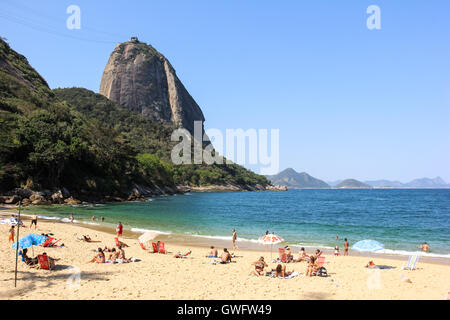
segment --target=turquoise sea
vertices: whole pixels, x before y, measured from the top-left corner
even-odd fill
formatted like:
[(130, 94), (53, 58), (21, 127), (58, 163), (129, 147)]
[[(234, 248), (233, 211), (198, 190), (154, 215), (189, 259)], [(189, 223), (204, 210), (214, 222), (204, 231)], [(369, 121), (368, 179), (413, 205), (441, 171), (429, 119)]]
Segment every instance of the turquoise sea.
[(407, 254), (418, 250), (416, 246), (427, 240), (432, 250), (431, 256), (450, 257), (450, 189), (373, 189), (371, 190), (304, 190), (222, 193), (189, 193), (184, 195), (168, 196), (153, 198), (146, 202), (133, 202), (114, 204), (96, 205), (37, 207), (26, 209), (24, 213), (37, 212), (39, 216), (66, 221), (71, 212), (78, 222), (89, 223), (92, 216), (105, 216), (105, 223), (114, 226), (121, 221), (125, 228), (137, 232), (153, 230), (169, 234), (180, 234), (221, 239), (231, 239), (231, 230), (235, 227), (240, 241), (255, 241), (268, 230), (284, 238), (287, 244), (304, 246), (325, 247), (343, 246), (343, 239), (348, 238), (351, 244), (363, 239), (375, 239), (385, 245), (385, 253)]

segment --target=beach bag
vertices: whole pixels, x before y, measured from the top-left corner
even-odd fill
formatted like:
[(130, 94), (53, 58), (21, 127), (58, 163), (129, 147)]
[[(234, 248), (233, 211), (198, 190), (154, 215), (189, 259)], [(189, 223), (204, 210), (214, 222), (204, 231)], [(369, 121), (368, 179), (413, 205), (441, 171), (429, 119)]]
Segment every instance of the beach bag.
[(317, 273), (317, 276), (323, 277), (327, 277), (328, 276), (326, 268), (322, 267), (320, 267)]

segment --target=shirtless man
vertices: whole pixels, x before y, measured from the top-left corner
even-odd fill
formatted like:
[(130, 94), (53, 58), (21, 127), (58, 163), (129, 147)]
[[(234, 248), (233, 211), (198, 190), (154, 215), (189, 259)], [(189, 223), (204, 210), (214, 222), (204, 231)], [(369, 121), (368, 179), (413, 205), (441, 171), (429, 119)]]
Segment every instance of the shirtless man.
[(228, 252), (227, 248), (224, 248), (224, 251), (221, 256), (221, 263), (228, 263), (232, 261), (231, 258), (232, 258), (230, 253)]
[(233, 231), (232, 238), (233, 249), (237, 249), (236, 243), (237, 237), (237, 235), (235, 229), (234, 230), (233, 228), (232, 233)]
[(424, 242), (423, 244), (418, 246), (418, 248), (422, 249), (424, 252), (429, 252), (430, 250), (430, 248), (428, 244), (426, 243), (428, 242)]
[(347, 238), (345, 238), (344, 241), (344, 256), (348, 256), (349, 244)]
[(211, 250), (207, 256), (205, 257), (218, 257), (218, 250), (213, 246), (211, 246)]

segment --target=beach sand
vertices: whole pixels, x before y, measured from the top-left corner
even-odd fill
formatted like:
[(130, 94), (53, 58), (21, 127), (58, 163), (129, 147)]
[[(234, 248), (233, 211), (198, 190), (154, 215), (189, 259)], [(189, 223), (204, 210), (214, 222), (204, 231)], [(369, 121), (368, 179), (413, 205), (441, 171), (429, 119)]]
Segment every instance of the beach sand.
[[(249, 276), (252, 269), (251, 263), (255, 261), (262, 255), (269, 261), (271, 256), (267, 251), (241, 250), (229, 250), (237, 255), (236, 262), (226, 265), (204, 263), (212, 259), (203, 257), (208, 253), (208, 248), (166, 242), (166, 248), (170, 254), (152, 254), (141, 249), (137, 240), (127, 235), (120, 240), (131, 246), (125, 249), (127, 257), (136, 257), (141, 261), (122, 264), (108, 264), (86, 263), (95, 255), (94, 250), (99, 247), (114, 247), (113, 229), (108, 232), (97, 230), (80, 225), (47, 221), (40, 219), (37, 230), (29, 229), (29, 221), (24, 221), (27, 227), (20, 229), (20, 237), (30, 233), (52, 233), (66, 245), (62, 248), (44, 248), (40, 246), (34, 246), (34, 256), (45, 251), (49, 256), (60, 259), (54, 271), (40, 270), (29, 268), (19, 259), (17, 288), (14, 288), (15, 251), (8, 242), (8, 225), (0, 225), (0, 244), (2, 255), (0, 262), (0, 299), (109, 299), (293, 299), (445, 299), (450, 289), (450, 265), (418, 261), (417, 270), (412, 271), (402, 270), (401, 266), (407, 263), (407, 257), (394, 259), (360, 256), (337, 256), (327, 253), (325, 266), (328, 271), (329, 277), (305, 277), (306, 262), (286, 264), (288, 271), (294, 269), (302, 274), (292, 279), (278, 279), (266, 277)], [(376, 270), (363, 268), (372, 259), (376, 264), (390, 266), (394, 269)], [(179, 251), (185, 252), (191, 249), (193, 253), (186, 259), (176, 259), (172, 256)], [(89, 243), (77, 241), (77, 237), (86, 234), (99, 243)], [(269, 268), (276, 268), (276, 263), (269, 263)], [(33, 256), (31, 248), (28, 255)], [(406, 276), (410, 282), (403, 281)]]

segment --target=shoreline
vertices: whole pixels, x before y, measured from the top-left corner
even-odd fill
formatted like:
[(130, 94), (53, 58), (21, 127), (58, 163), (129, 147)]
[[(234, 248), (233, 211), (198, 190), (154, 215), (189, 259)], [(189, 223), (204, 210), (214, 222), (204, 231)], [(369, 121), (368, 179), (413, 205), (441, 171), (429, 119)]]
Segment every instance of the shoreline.
[[(40, 219), (36, 231), (29, 229), (24, 217), (25, 228), (21, 228), (21, 236), (31, 233), (52, 233), (66, 245), (61, 248), (45, 248), (35, 245), (29, 252), (33, 256), (46, 252), (58, 260), (54, 271), (38, 270), (26, 267), (21, 261), (18, 266), (18, 287), (14, 288), (15, 251), (6, 240), (8, 225), (0, 225), (0, 232), (6, 236), (0, 238), (0, 246), (4, 248), (4, 259), (0, 259), (0, 300), (9, 299), (13, 300), (40, 299), (44, 296), (48, 299), (83, 300), (175, 299), (202, 300), (330, 300), (350, 300), (385, 299), (404, 300), (445, 299), (450, 281), (449, 267), (445, 264), (431, 263), (420, 260), (413, 271), (401, 269), (407, 260), (392, 259), (351, 255), (347, 257), (337, 257), (324, 252), (328, 277), (305, 277), (307, 263), (303, 262), (286, 264), (287, 270), (301, 273), (292, 279), (276, 279), (264, 276), (251, 276), (252, 265), (260, 256), (264, 256), (268, 264), (267, 271), (276, 267), (278, 263), (270, 261), (270, 254), (263, 249), (257, 250), (239, 249), (229, 251), (237, 255), (229, 265), (211, 264), (212, 259), (204, 257), (210, 249), (197, 243), (195, 247), (188, 243), (179, 244), (175, 238), (167, 238), (165, 245), (168, 254), (152, 254), (141, 249), (136, 238), (138, 234), (127, 230), (121, 240), (130, 246), (125, 249), (127, 258), (136, 257), (138, 262), (118, 264), (107, 264), (87, 263), (95, 254), (95, 248), (114, 247), (114, 233), (111, 227), (101, 231), (95, 227)], [(368, 269), (364, 267), (370, 260), (388, 269)], [(83, 234), (89, 234), (95, 243), (89, 243), (75, 240)], [(185, 259), (174, 259), (173, 255), (178, 252), (186, 253), (189, 249), (193, 252)], [(279, 255), (274, 252), (273, 259)]]
[[(154, 239), (157, 241), (169, 242), (181, 246), (189, 246), (206, 250), (212, 245), (219, 249), (226, 248), (231, 249), (231, 236), (227, 239), (222, 239), (218, 237), (198, 235), (192, 235), (172, 233), (167, 233), (155, 230), (150, 231), (155, 232), (159, 235)], [(115, 228), (99, 222), (92, 224), (88, 222), (75, 222), (72, 224), (58, 219), (44, 218), (39, 218), (40, 221), (63, 224), (74, 225), (78, 226), (87, 230), (98, 231), (110, 234), (115, 235)], [(371, 253), (363, 253), (350, 250), (348, 256), (365, 257), (374, 259), (378, 258), (404, 261), (408, 261), (413, 252), (407, 254)], [(270, 253), (269, 249), (263, 245), (247, 239), (241, 240), (238, 237), (237, 244), (240, 250), (254, 252), (258, 252), (262, 251)], [(424, 262), (437, 264), (450, 265), (450, 258), (444, 257), (428, 256), (424, 253), (418, 251), (419, 259)], [(307, 252), (312, 252), (318, 248), (326, 254), (334, 254), (334, 249), (329, 247), (320, 246), (288, 244), (295, 252), (304, 246)], [(124, 238), (129, 239), (138, 240), (138, 237), (149, 230), (134, 228), (123, 228), (123, 234)], [(17, 213), (12, 211), (0, 210), (0, 217), (10, 217), (12, 214), (17, 215)], [(278, 249), (287, 245), (284, 243), (272, 246), (272, 254), (276, 257)], [(31, 221), (30, 216), (26, 214), (21, 216), (21, 220), (26, 221)], [(343, 248), (339, 252), (343, 255)]]

